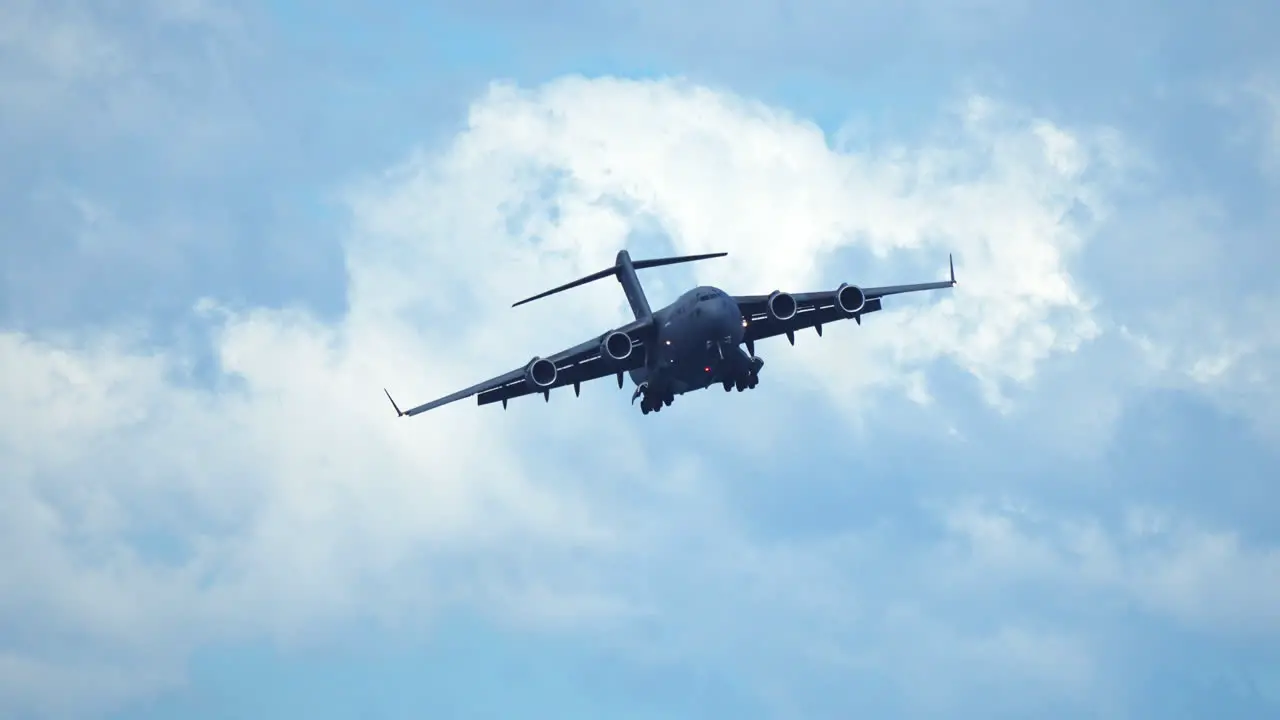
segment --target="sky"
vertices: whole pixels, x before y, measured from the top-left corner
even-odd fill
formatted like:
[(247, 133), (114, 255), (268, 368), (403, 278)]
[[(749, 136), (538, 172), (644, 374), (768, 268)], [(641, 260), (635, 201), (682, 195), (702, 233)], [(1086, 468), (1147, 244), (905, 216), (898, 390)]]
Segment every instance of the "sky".
[[(30, 719), (415, 718), (1273, 718), (1280, 714), (1280, 241), (1280, 4), (1130, 0), (827, 1), (384, 2), (0, 0), (0, 717)], [(637, 257), (727, 251), (728, 258), (642, 274), (655, 308), (697, 282), (742, 295), (941, 280), (954, 253), (955, 289), (895, 299), (865, 322), (757, 345), (767, 364), (755, 391), (685, 395), (663, 414), (643, 416), (610, 381), (498, 407), (462, 403), (397, 420), (381, 388), (414, 405), (578, 343), (628, 320), (620, 288), (607, 281), (512, 310), (511, 302), (607, 266), (622, 247)]]

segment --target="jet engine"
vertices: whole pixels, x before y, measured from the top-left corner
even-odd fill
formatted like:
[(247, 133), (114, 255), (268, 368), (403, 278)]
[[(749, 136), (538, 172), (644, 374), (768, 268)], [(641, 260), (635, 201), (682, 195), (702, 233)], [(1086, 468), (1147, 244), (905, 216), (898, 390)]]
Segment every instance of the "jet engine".
[(851, 316), (856, 314), (864, 308), (866, 304), (866, 299), (865, 294), (858, 286), (842, 283), (835, 292), (835, 299), (837, 307), (845, 314)]
[(600, 357), (615, 364), (626, 360), (632, 352), (632, 339), (627, 333), (620, 331), (612, 331), (604, 336), (600, 344)]
[(557, 369), (553, 361), (536, 357), (529, 362), (524, 371), (525, 382), (531, 389), (540, 390), (546, 389), (554, 385), (558, 375)]
[(768, 298), (766, 305), (769, 314), (774, 320), (784, 321), (788, 320), (795, 316), (798, 309), (798, 303), (792, 295), (781, 291), (774, 291)]

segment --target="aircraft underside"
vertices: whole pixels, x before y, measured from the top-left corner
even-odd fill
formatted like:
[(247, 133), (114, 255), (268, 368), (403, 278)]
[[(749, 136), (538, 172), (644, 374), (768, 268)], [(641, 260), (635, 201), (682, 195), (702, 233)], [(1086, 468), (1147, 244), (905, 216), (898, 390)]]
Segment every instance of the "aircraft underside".
[(765, 363), (762, 358), (748, 354), (741, 346), (728, 351), (718, 349), (705, 355), (676, 359), (666, 366), (652, 369), (637, 377), (638, 383), (632, 398), (633, 403), (639, 398), (641, 412), (646, 415), (671, 405), (676, 396), (704, 389), (720, 383), (726, 393), (736, 389), (740, 392), (755, 388), (759, 382), (759, 373)]

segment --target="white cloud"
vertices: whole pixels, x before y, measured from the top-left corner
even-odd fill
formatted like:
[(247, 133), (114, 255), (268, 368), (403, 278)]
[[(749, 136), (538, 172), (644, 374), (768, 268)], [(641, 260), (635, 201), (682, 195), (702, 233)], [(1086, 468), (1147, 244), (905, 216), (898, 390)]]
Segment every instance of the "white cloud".
[(239, 86), (231, 77), (236, 62), (248, 56), (249, 36), (233, 2), (214, 6), (201, 0), (109, 4), (72, 0), (11, 0), (0, 7), (0, 136), (12, 134), (15, 148), (48, 140), (62, 152), (87, 149), (101, 151), (101, 142), (122, 136), (146, 137), (149, 149), (162, 142), (171, 163), (218, 157), (230, 140), (243, 140), (254, 131)]
[[(841, 405), (873, 388), (901, 388), (924, 398), (919, 380), (935, 360), (947, 359), (981, 380), (991, 401), (1003, 401), (1047, 359), (1072, 352), (1101, 331), (1090, 300), (1078, 289), (1069, 265), (1092, 231), (1068, 212), (1082, 204), (1103, 219), (1116, 155), (1111, 134), (1058, 127), (979, 98), (968, 103), (922, 145), (869, 154), (829, 146), (821, 131), (778, 110), (686, 83), (569, 78), (530, 91), (500, 84), (474, 104), (468, 128), (440, 152), (425, 152), (351, 192), (354, 226), (347, 245), (349, 313), (331, 326), (300, 310), (227, 311), (210, 304), (220, 376), (211, 387), (195, 386), (180, 352), (148, 350), (138, 338), (90, 336), (43, 340), (12, 333), (0, 335), (0, 467), (3, 477), (0, 603), (26, 626), (0, 666), (0, 694), (21, 708), (75, 701), (94, 706), (171, 682), (169, 661), (201, 643), (261, 636), (304, 639), (361, 616), (414, 625), (430, 609), (468, 602), (530, 622), (635, 628), (644, 617), (685, 628), (683, 645), (632, 650), (729, 654), (744, 644), (781, 642), (780, 656), (849, 656), (854, 646), (835, 641), (923, 592), (962, 593), (928, 578), (943, 566), (960, 585), (979, 577), (1116, 584), (1183, 618), (1200, 619), (1212, 599), (1256, 618), (1266, 597), (1238, 583), (1251, 568), (1272, 572), (1270, 556), (1195, 535), (1175, 553), (1156, 554), (1136, 585), (1117, 569), (1130, 549), (1082, 532), (1041, 541), (980, 510), (955, 510), (949, 533), (970, 543), (962, 566), (919, 551), (914, 571), (878, 590), (859, 588), (854, 572), (890, 576), (911, 543), (878, 535), (777, 546), (754, 540), (722, 497), (722, 465), (673, 444), (656, 454), (651, 439), (661, 426), (635, 412), (606, 380), (575, 402), (520, 400), (506, 413), (465, 403), (407, 421), (392, 418), (378, 388), (392, 379), (402, 404), (441, 394), (582, 339), (625, 317), (618, 287), (609, 283), (512, 311), (508, 302), (608, 264), (633, 230), (656, 222), (678, 252), (729, 250), (731, 258), (696, 268), (697, 277), (742, 293), (822, 287), (841, 249), (860, 249), (878, 262), (840, 275), (876, 285), (941, 275), (944, 253), (955, 250), (962, 284), (952, 293), (899, 304), (863, 326), (830, 331), (825, 341), (767, 351), (774, 397), (801, 383), (819, 384)], [(925, 668), (1020, 667), (1039, 681), (1078, 690), (1095, 677), (1085, 644), (1012, 620), (997, 631), (921, 652), (946, 655)], [(928, 618), (883, 629), (893, 668), (912, 668), (911, 632), (943, 622)], [(742, 618), (795, 617), (758, 637), (742, 638)], [(126, 658), (127, 676), (85, 669), (85, 657)], [(1055, 658), (1052, 669), (1026, 662), (1046, 637)], [(760, 394), (739, 401), (741, 424), (762, 412)], [(1239, 595), (1206, 596), (1217, 583)], [(1230, 573), (1207, 575), (1206, 557)], [(1157, 569), (1181, 558), (1182, 574)]]
[(947, 509), (944, 521), (961, 544), (945, 555), (946, 574), (960, 582), (980, 581), (1002, 587), (1010, 583), (1029, 582), (1044, 589), (1068, 593), (1105, 589), (1191, 628), (1241, 636), (1280, 634), (1280, 549), (1246, 546), (1236, 532), (1210, 529), (1146, 508), (1132, 508), (1122, 527), (1112, 528), (1101, 522), (995, 509), (986, 503), (965, 503)]
[[(1280, 436), (1280, 380), (1276, 373), (1280, 363), (1280, 334), (1274, 320), (1280, 310), (1280, 298), (1264, 294), (1248, 294), (1240, 298), (1203, 302), (1179, 301), (1170, 309), (1145, 323), (1146, 333), (1122, 328), (1123, 335), (1138, 351), (1139, 358), (1151, 371), (1144, 376), (1145, 383), (1188, 391), (1211, 400), (1228, 413), (1248, 419), (1252, 428), (1268, 441)], [(1215, 296), (1230, 298), (1227, 291)]]
[[(844, 395), (869, 385), (908, 383), (911, 369), (947, 356), (980, 379), (994, 401), (1007, 381), (1027, 381), (1038, 362), (1055, 353), (1070, 352), (1099, 333), (1088, 302), (1075, 287), (1066, 264), (1091, 230), (1063, 216), (1080, 204), (1102, 218), (1107, 211), (1099, 196), (1112, 171), (1108, 132), (1072, 134), (977, 98), (963, 108), (960, 128), (953, 123), (928, 146), (879, 154), (833, 151), (818, 128), (779, 111), (686, 84), (567, 79), (531, 92), (500, 85), (471, 113), (471, 129), (433, 169), (420, 159), (400, 170), (413, 179), (379, 198), (363, 201), (381, 229), (391, 221), (434, 240), (401, 251), (398, 286), (419, 285), (402, 296), (402, 304), (419, 301), (431, 289), (413, 278), (419, 265), (448, 266), (467, 283), (439, 293), (438, 302), (460, 302), (454, 293), (513, 293), (508, 280), (488, 285), (474, 267), (525, 258), (531, 249), (505, 249), (512, 239), (586, 258), (565, 275), (602, 267), (642, 214), (654, 219), (682, 252), (731, 250), (731, 258), (695, 269), (700, 280), (725, 284), (733, 293), (820, 287), (834, 250), (861, 247), (880, 259), (905, 252), (928, 263), (909, 276), (903, 266), (879, 264), (876, 272), (846, 270), (849, 280), (875, 285), (945, 276), (945, 253), (955, 251), (962, 285), (922, 310), (906, 299), (859, 333), (837, 332), (822, 353), (846, 367)], [(385, 245), (354, 248), (352, 255), (355, 287), (384, 287)], [(502, 208), (529, 207), (524, 227), (510, 238)], [(805, 367), (830, 379), (832, 367), (802, 353), (783, 366)], [(553, 197), (539, 201), (540, 170), (562, 173)], [(590, 320), (610, 322), (615, 300)], [(448, 196), (432, 190), (442, 181), (456, 188)], [(547, 220), (553, 206), (559, 220)]]

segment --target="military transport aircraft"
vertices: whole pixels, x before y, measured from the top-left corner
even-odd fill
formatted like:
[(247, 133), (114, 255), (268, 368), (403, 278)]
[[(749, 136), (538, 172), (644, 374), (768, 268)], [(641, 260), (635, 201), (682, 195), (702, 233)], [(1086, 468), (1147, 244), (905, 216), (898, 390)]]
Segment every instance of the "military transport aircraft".
[(844, 283), (833, 290), (793, 294), (776, 290), (768, 295), (731, 296), (716, 287), (704, 286), (692, 289), (656, 312), (651, 310), (637, 275), (636, 270), (726, 256), (718, 253), (633, 261), (626, 249), (618, 252), (614, 266), (513, 304), (514, 307), (609, 276), (616, 276), (634, 313), (636, 320), (550, 357), (533, 357), (525, 366), (446, 396), (402, 412), (384, 388), (398, 416), (412, 416), (476, 394), (479, 406), (501, 401), (504, 407), (514, 398), (540, 392), (548, 402), (551, 389), (571, 385), (578, 396), (581, 383), (615, 374), (620, 389), (626, 373), (636, 386), (631, 401), (640, 400), (643, 415), (671, 405), (676, 396), (720, 383), (726, 391), (756, 388), (764, 361), (755, 354), (755, 341), (784, 334), (793, 346), (796, 331), (812, 327), (821, 336), (824, 324), (851, 318), (860, 324), (862, 316), (880, 310), (883, 296), (951, 287), (956, 284), (953, 262), (949, 257), (950, 279), (946, 281), (868, 288)]

